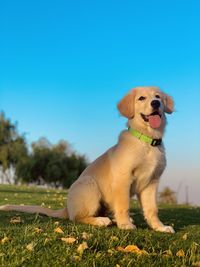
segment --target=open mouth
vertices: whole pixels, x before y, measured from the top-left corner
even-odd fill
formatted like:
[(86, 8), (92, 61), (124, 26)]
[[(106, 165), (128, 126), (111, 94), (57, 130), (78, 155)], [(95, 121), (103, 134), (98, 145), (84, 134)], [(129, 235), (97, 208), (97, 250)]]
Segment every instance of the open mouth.
[(161, 119), (162, 115), (158, 112), (160, 111), (154, 111), (154, 112), (148, 115), (145, 115), (141, 113), (141, 115), (142, 119), (146, 122), (150, 122), (149, 123), (152, 129), (153, 128), (159, 128), (161, 125), (162, 120)]

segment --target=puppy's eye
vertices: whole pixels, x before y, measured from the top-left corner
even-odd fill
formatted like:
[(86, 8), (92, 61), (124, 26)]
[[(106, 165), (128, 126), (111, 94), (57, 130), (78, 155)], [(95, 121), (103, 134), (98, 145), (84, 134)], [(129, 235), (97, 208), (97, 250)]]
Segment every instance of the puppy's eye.
[(139, 101), (143, 101), (147, 98), (143, 96), (142, 96), (138, 98)]
[(159, 95), (155, 95), (155, 97), (160, 99), (160, 96)]

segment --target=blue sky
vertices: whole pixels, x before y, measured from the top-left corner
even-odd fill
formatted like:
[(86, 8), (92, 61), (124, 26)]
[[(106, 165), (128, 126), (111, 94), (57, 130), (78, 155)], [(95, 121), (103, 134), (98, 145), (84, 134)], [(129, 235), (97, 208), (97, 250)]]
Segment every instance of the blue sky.
[(129, 89), (139, 85), (157, 85), (174, 97), (176, 105), (176, 112), (167, 118), (169, 122), (165, 138), (168, 160), (168, 168), (162, 179), (161, 187), (167, 185), (176, 190), (181, 182), (180, 201), (184, 201), (184, 189), (188, 184), (191, 202), (200, 204), (199, 190), (200, 186), (200, 168), (199, 164), (200, 154), (200, 129), (199, 110), (200, 88), (200, 4), (199, 0), (167, 1), (149, 0), (137, 1), (60, 1), (43, 0), (27, 1), (2, 0), (0, 4), (0, 107), (12, 121), (18, 121), (20, 132), (25, 132), (29, 143), (45, 135), (52, 143), (62, 139), (68, 140), (78, 152), (86, 154), (91, 161), (111, 146), (116, 143), (119, 132), (125, 128), (125, 120), (120, 117), (116, 109), (116, 104)]

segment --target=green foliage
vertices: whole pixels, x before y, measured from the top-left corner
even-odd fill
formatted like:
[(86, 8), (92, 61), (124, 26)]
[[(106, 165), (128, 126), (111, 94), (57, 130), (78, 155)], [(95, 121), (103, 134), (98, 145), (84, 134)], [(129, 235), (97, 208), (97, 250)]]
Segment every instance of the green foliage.
[(53, 145), (45, 138), (41, 138), (36, 142), (32, 143), (32, 148), (29, 153), (24, 136), (19, 135), (16, 124), (11, 123), (10, 119), (6, 119), (4, 113), (0, 113), (0, 163), (5, 176), (7, 175), (6, 181), (9, 182), (9, 178), (6, 171), (12, 166), (15, 170), (15, 182), (42, 184), (49, 184), (55, 186), (69, 187), (78, 177), (87, 165), (86, 158), (72, 151), (69, 144), (65, 141), (60, 141), (57, 145)]
[[(5, 118), (5, 114), (4, 113), (0, 113), (0, 164), (4, 173), (6, 172), (6, 170), (13, 166), (16, 168), (20, 162), (26, 158), (28, 154), (25, 139), (23, 136), (20, 136), (17, 130), (17, 126), (10, 121), (10, 120)], [(7, 177), (8, 182), (9, 181), (9, 177)]]
[(62, 141), (54, 146), (50, 144), (48, 140), (43, 138), (38, 140), (38, 142), (32, 144), (32, 151), (30, 155), (18, 166), (17, 171), (18, 177), (20, 177), (21, 181), (29, 183), (44, 184), (44, 183), (52, 185), (56, 187), (60, 186), (65, 187), (69, 187), (78, 177), (85, 168), (88, 165), (84, 156), (80, 156), (76, 154), (71, 152), (69, 146), (66, 142)]
[[(15, 267), (19, 266), (28, 267), (39, 267), (81, 266), (112, 267), (142, 266), (169, 267), (174, 266), (178, 267), (195, 266), (200, 266), (200, 246), (199, 242), (200, 230), (200, 208), (176, 205), (160, 206), (160, 217), (165, 224), (173, 225), (177, 233), (174, 234), (161, 233), (149, 230), (136, 204), (132, 202), (131, 211), (138, 229), (133, 231), (120, 230), (115, 226), (101, 228), (70, 222), (69, 220), (52, 218), (35, 214), (28, 214), (16, 212), (0, 212), (0, 266), (4, 266)], [(34, 187), (0, 186), (0, 205), (8, 203), (19, 204), (27, 204), (42, 205), (46, 207), (61, 208), (65, 205), (67, 194), (66, 190), (44, 190)], [(125, 247), (129, 245), (134, 245), (148, 253), (140, 255), (136, 253), (118, 251), (118, 247)], [(84, 242), (89, 246), (81, 255), (78, 251), (78, 246)], [(72, 237), (76, 238), (76, 242), (69, 244), (62, 241), (63, 237)], [(11, 218), (20, 217), (20, 223), (13, 224)], [(59, 226), (64, 233), (60, 234), (53, 231)], [(86, 232), (86, 240), (83, 234)]]

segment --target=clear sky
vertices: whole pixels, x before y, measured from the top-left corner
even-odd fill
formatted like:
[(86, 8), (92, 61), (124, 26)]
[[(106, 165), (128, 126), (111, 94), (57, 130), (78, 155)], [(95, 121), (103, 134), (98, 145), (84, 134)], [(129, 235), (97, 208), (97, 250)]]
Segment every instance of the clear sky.
[(125, 1), (113, 0), (89, 1), (33, 0), (27, 1), (1, 0), (0, 5), (0, 107), (12, 121), (18, 121), (20, 133), (25, 132), (27, 140), (30, 143), (45, 135), (52, 143), (62, 139), (68, 140), (77, 151), (86, 155), (91, 160), (98, 156), (111, 146), (116, 143), (119, 132), (125, 128), (125, 120), (120, 117), (116, 109), (116, 104), (129, 89), (140, 85), (157, 85), (174, 97), (176, 105), (176, 112), (168, 117), (168, 126), (165, 138), (165, 143), (167, 151), (168, 167), (162, 178), (161, 187), (168, 185), (175, 190), (180, 186), (179, 201), (185, 201), (185, 187), (189, 186), (189, 201), (200, 205), (200, 121), (199, 117), (200, 87), (200, 0), (173, 0), (163, 1), (157, 0)]

